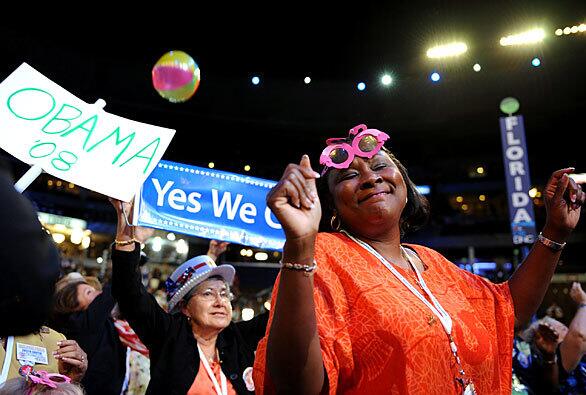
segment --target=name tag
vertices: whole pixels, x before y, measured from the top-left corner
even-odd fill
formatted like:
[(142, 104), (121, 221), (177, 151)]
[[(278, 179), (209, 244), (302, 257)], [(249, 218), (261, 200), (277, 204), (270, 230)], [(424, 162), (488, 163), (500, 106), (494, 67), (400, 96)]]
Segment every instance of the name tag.
[(18, 361), (25, 361), (32, 362), (35, 364), (48, 364), (47, 352), (46, 348), (17, 342), (17, 352), (16, 356)]

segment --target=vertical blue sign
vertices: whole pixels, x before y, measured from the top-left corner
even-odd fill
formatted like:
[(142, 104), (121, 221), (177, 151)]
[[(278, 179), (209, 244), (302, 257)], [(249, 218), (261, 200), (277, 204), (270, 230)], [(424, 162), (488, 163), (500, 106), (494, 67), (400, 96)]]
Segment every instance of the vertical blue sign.
[(500, 125), (507, 190), (513, 243), (514, 245), (534, 243), (536, 234), (535, 227), (535, 218), (533, 208), (533, 203), (528, 193), (530, 186), (530, 179), (524, 128), (523, 120), (523, 116), (510, 116), (506, 117), (500, 117)]

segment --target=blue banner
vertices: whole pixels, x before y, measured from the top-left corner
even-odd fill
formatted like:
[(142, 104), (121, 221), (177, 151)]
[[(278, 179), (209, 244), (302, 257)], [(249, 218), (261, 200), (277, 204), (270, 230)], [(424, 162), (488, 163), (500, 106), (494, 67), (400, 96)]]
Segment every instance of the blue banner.
[(524, 128), (523, 117), (521, 116), (500, 117), (500, 125), (507, 190), (513, 243), (514, 245), (534, 243), (536, 234), (535, 227), (535, 218), (533, 208), (533, 203), (528, 193), (530, 186), (530, 179)]
[(138, 215), (138, 225), (156, 228), (201, 237), (220, 240), (267, 249), (281, 250), (285, 241), (285, 236), (280, 225), (266, 204), (266, 194), (277, 182), (167, 161), (160, 161), (143, 185), (140, 195), (139, 203), (136, 208)]

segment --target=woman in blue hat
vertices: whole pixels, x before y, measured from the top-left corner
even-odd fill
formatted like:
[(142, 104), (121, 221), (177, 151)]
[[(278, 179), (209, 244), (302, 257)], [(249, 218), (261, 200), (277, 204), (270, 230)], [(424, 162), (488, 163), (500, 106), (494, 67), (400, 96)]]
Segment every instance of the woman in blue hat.
[(231, 323), (232, 313), (230, 288), (236, 271), (231, 265), (217, 266), (208, 255), (194, 257), (178, 267), (166, 282), (169, 312), (164, 311), (142, 285), (138, 267), (141, 245), (135, 237), (135, 229), (126, 222), (124, 212), (131, 212), (130, 204), (112, 200), (118, 215), (118, 226), (114, 249), (112, 253), (113, 271), (112, 281), (113, 293), (119, 304), (120, 309), (142, 341), (149, 348), (151, 363), (151, 379), (146, 394), (248, 394), (253, 393), (252, 368), (257, 344), (264, 334), (268, 315), (264, 314), (250, 321)]

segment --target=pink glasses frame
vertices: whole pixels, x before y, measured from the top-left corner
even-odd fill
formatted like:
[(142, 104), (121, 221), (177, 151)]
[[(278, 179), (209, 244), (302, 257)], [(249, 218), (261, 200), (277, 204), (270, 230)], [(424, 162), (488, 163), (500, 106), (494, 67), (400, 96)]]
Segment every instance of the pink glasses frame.
[[(322, 174), (330, 167), (341, 169), (347, 168), (354, 159), (355, 156), (364, 157), (370, 159), (379, 152), (385, 141), (389, 139), (389, 135), (384, 132), (374, 129), (368, 129), (366, 125), (360, 124), (349, 130), (349, 136), (355, 136), (352, 141), (351, 145), (346, 142), (346, 138), (330, 138), (326, 140), (327, 147), (322, 152), (320, 156), (320, 164), (326, 166)], [(377, 140), (377, 144), (373, 150), (366, 152), (362, 151), (359, 147), (360, 141), (366, 136), (374, 136)], [(342, 148), (348, 153), (348, 157), (343, 163), (334, 163), (331, 159), (330, 154), (333, 150)]]

